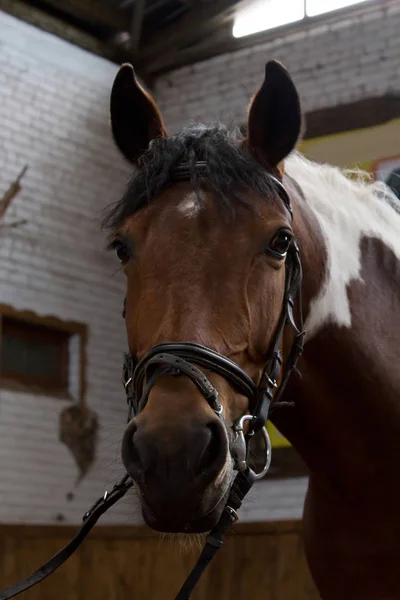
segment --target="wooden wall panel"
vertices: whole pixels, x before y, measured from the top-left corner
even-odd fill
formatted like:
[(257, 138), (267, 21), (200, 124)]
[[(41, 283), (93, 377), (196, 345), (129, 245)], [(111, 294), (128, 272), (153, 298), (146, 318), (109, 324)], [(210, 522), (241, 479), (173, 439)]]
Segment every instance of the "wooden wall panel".
[[(172, 600), (198, 556), (199, 548), (184, 550), (179, 542), (161, 538), (145, 528), (98, 527), (75, 555), (43, 584), (19, 596), (23, 600)], [(289, 523), (237, 525), (193, 594), (193, 600), (246, 600), (251, 596), (252, 600), (318, 600), (319, 596), (316, 591), (305, 561), (299, 522)], [(0, 526), (0, 589), (26, 575), (52, 555), (73, 536), (74, 529), (70, 527), (58, 527)]]

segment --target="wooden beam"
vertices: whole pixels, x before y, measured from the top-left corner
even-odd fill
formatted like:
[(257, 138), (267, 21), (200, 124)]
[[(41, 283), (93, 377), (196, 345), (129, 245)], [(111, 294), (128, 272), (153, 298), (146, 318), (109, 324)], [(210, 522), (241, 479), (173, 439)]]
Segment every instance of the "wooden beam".
[(146, 0), (136, 0), (133, 7), (132, 19), (131, 34), (131, 48), (133, 53), (136, 53), (139, 47), (139, 45), (142, 29), (145, 12)]
[(219, 28), (224, 21), (232, 17), (237, 6), (230, 0), (217, 0), (210, 4), (203, 4), (191, 11), (186, 15), (168, 27), (160, 34), (151, 36), (140, 54), (140, 62), (143, 66), (158, 58), (161, 54), (166, 53), (170, 55), (174, 54), (184, 46), (196, 40), (204, 37)]
[(314, 111), (305, 114), (306, 128), (304, 139), (308, 139), (376, 126), (382, 124), (399, 117), (400, 113), (400, 94), (393, 94), (380, 97), (369, 98), (346, 104)]
[[(394, 119), (398, 119), (400, 112), (400, 93), (396, 94), (390, 94), (383, 96), (368, 98), (349, 103), (308, 112), (305, 115), (306, 128), (302, 139), (308, 140), (351, 131), (373, 127), (384, 124)], [(243, 135), (246, 136), (247, 129), (247, 125), (243, 124), (241, 128)]]
[[(0, 523), (0, 533), (1, 539), (12, 537), (18, 539), (30, 539), (37, 538), (41, 540), (52, 538), (70, 540), (76, 533), (76, 526), (66, 525), (35, 525), (37, 524), (30, 525), (10, 524)], [(131, 525), (125, 523), (122, 525), (102, 525), (92, 530), (87, 539), (90, 540), (107, 540), (154, 539), (159, 543), (160, 537), (160, 533), (144, 525)], [(254, 523), (248, 522), (241, 523), (240, 521), (234, 524), (232, 528), (228, 533), (228, 536), (246, 535), (279, 534), (288, 534), (297, 533), (302, 531), (302, 520), (294, 520), (276, 521), (267, 521)]]
[(157, 77), (168, 71), (212, 57), (218, 54), (224, 53), (224, 49), (226, 46), (226, 42), (231, 32), (231, 24), (227, 23), (214, 33), (209, 35), (201, 42), (187, 49), (183, 50), (175, 49), (168, 53), (160, 53), (160, 55), (146, 62), (142, 59), (139, 59), (138, 67), (149, 76)]

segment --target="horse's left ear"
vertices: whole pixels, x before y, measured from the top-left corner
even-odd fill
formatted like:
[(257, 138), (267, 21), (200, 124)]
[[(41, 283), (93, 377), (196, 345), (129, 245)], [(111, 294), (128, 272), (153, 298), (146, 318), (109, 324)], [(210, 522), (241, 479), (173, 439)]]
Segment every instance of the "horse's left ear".
[(114, 81), (111, 94), (110, 107), (111, 126), (114, 139), (120, 151), (131, 163), (136, 164), (141, 155), (146, 151), (151, 140), (155, 138), (167, 136), (160, 112), (154, 100), (141, 86), (137, 79), (132, 64), (125, 63), (121, 67)]
[(300, 101), (294, 82), (285, 68), (278, 62), (274, 60), (267, 63), (265, 69), (265, 78), (261, 87), (252, 100), (249, 111), (248, 124), (248, 138), (247, 143), (249, 147), (259, 161), (273, 168), (277, 168), (280, 162), (293, 150), (300, 136), (302, 124)]

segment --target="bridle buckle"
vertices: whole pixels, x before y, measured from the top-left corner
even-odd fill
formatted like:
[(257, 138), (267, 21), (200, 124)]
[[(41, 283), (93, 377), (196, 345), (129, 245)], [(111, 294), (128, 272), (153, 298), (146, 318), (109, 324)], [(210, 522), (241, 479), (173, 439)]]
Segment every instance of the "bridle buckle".
[[(250, 427), (250, 431), (244, 435), (244, 423), (247, 421), (255, 421), (254, 417), (250, 415), (243, 415), (239, 421), (233, 428), (238, 438), (239, 444), (238, 448), (235, 448), (236, 452), (236, 464), (238, 471), (243, 472), (248, 468), (247, 462), (248, 446), (248, 439), (254, 436), (255, 431)], [(255, 473), (255, 479), (260, 479), (264, 477), (268, 471), (271, 463), (272, 447), (269, 435), (265, 426), (260, 429), (263, 436), (265, 445), (265, 460), (263, 469), (259, 473)], [(248, 438), (246, 443), (246, 437)]]
[(233, 522), (237, 522), (239, 519), (239, 517), (236, 510), (235, 510), (231, 507), (228, 504), (225, 508), (225, 509), (228, 513), (232, 521)]

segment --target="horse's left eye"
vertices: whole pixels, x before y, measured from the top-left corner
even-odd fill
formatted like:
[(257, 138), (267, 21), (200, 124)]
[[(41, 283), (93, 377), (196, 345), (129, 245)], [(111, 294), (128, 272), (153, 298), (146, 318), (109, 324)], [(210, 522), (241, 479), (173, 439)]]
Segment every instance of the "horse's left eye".
[(286, 255), (292, 241), (292, 235), (289, 231), (281, 230), (275, 235), (269, 245), (267, 252), (278, 258), (284, 258)]
[(120, 241), (118, 241), (115, 245), (115, 250), (118, 258), (122, 264), (124, 264), (129, 261), (130, 255), (130, 251), (127, 245)]

